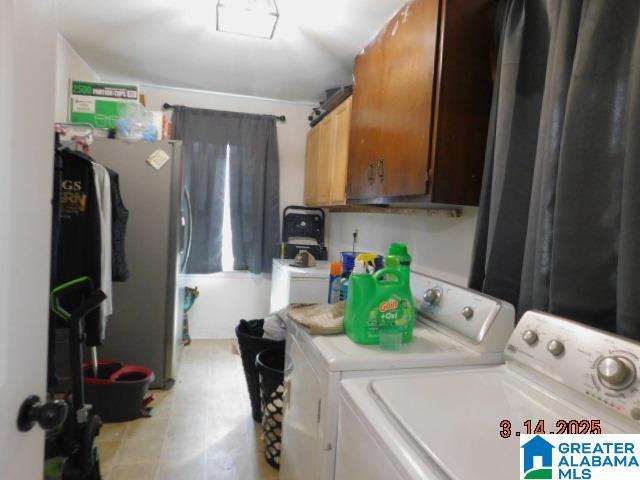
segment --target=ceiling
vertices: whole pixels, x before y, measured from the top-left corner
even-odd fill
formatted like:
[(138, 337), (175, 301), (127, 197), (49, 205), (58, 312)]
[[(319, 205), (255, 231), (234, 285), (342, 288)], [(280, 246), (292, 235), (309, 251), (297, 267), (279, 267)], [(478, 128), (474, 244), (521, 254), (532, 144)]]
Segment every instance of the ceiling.
[(197, 89), (294, 101), (320, 100), (325, 89), (340, 85), (350, 84), (354, 57), (407, 0), (277, 0), (280, 18), (272, 41), (216, 32), (216, 0), (57, 0), (59, 31), (103, 79)]

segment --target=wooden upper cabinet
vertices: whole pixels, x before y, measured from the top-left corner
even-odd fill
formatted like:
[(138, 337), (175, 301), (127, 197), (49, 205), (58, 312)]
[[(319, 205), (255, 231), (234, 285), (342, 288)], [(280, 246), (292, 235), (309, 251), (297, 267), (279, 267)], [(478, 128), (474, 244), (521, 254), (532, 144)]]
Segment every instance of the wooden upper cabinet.
[(413, 0), (400, 10), (356, 59), (354, 73), (354, 90), (348, 178), (348, 199), (355, 203), (414, 203), (476, 205), (479, 198), (492, 92), (491, 68), (495, 2), (491, 0)]
[(309, 206), (333, 206), (346, 204), (346, 189), (347, 169), (349, 150), (349, 136), (351, 120), (351, 97), (337, 107), (310, 131), (307, 138), (307, 143), (304, 203)]

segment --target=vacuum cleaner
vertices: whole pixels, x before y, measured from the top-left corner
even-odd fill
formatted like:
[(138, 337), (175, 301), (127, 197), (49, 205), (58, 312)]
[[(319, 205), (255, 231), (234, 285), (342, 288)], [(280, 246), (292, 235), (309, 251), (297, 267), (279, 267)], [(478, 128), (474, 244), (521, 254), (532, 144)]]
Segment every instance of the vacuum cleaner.
[[(96, 440), (102, 425), (101, 419), (85, 401), (84, 383), (82, 361), (84, 338), (84, 318), (106, 299), (105, 293), (94, 287), (92, 280), (88, 277), (82, 277), (56, 287), (51, 293), (51, 310), (68, 324), (69, 332), (69, 355), (71, 374), (71, 391), (64, 400), (70, 411), (61, 428), (47, 432), (45, 460), (58, 459), (57, 466), (58, 473), (48, 477), (66, 480), (101, 480), (98, 450)], [(76, 303), (74, 308), (62, 307), (66, 303)]]

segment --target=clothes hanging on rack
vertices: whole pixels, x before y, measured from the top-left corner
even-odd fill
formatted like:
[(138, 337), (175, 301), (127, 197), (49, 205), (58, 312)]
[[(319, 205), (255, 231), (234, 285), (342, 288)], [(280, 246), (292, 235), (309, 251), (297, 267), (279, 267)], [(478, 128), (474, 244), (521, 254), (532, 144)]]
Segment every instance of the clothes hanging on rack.
[[(106, 257), (111, 257), (111, 275), (106, 274), (102, 276), (120, 282), (128, 280), (129, 274), (126, 262), (125, 247), (125, 236), (129, 213), (123, 202), (120, 190), (118, 173), (110, 169), (105, 167), (108, 174), (110, 186), (110, 204), (111, 214), (107, 212), (103, 221), (110, 219), (110, 225), (105, 225), (105, 229), (111, 229), (111, 254), (106, 253)], [(61, 135), (71, 136), (73, 147), (77, 150), (89, 155), (89, 147), (96, 129), (91, 124), (83, 123), (56, 123), (55, 134), (55, 143), (56, 149), (62, 149)], [(78, 128), (88, 129), (87, 133), (73, 136), (70, 132)], [(101, 184), (105, 183), (104, 172), (100, 171), (99, 175)], [(108, 244), (103, 238), (103, 244)], [(105, 204), (106, 199), (101, 203)]]
[(98, 346), (102, 344), (108, 319), (113, 314), (112, 281), (126, 281), (129, 274), (125, 258), (124, 241), (128, 212), (121, 197), (118, 174), (93, 161), (91, 157), (81, 152), (65, 148), (55, 151), (60, 164), (59, 185), (53, 187), (60, 190), (59, 199), (54, 207), (54, 238), (58, 239), (52, 247), (52, 287), (81, 276), (88, 275), (107, 296), (101, 307), (86, 318), (86, 346)]
[[(61, 125), (56, 125), (56, 138), (54, 154), (54, 173), (52, 207), (51, 282), (52, 289), (69, 281), (84, 276), (90, 277), (94, 284), (107, 295), (107, 299), (95, 310), (85, 317), (84, 324), (85, 345), (89, 347), (101, 346), (105, 339), (107, 323), (113, 312), (112, 281), (126, 281), (129, 275), (126, 262), (125, 247), (125, 236), (128, 213), (120, 194), (118, 173), (94, 162), (87, 152), (86, 137), (74, 137), (74, 143), (62, 146), (59, 135), (67, 133)], [(67, 387), (67, 359), (56, 355), (57, 345), (69, 342), (66, 322), (51, 312), (49, 325), (48, 378), (48, 389), (52, 392), (63, 392)], [(80, 303), (83, 298), (68, 296), (65, 300), (69, 306)]]
[[(82, 276), (89, 276), (96, 285), (101, 285), (101, 254), (102, 250), (100, 212), (94, 176), (93, 162), (90, 157), (80, 152), (62, 148), (55, 153), (61, 161), (60, 187), (60, 200), (54, 215), (59, 215), (59, 229), (56, 250), (52, 252), (52, 264), (56, 266), (54, 287)], [(85, 322), (86, 343), (90, 346), (100, 345), (103, 339), (100, 313), (96, 310), (86, 317)], [(69, 303), (76, 303), (73, 298), (68, 298)]]

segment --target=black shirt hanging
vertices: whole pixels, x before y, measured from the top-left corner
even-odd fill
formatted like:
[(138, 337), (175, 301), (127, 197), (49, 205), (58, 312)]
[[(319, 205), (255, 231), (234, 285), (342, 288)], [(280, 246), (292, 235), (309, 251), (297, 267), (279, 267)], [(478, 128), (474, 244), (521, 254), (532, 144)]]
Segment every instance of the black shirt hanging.
[(119, 183), (119, 173), (107, 168), (111, 185), (112, 217), (112, 277), (113, 281), (125, 282), (129, 277), (129, 271), (126, 263), (125, 248), (125, 240), (126, 228), (129, 215), (129, 211), (125, 206), (121, 195)]
[[(101, 261), (101, 239), (100, 216), (91, 158), (80, 152), (64, 149), (57, 152), (61, 162), (62, 170), (59, 176), (60, 181), (58, 211), (54, 210), (54, 221), (59, 229), (56, 235), (57, 243), (54, 247), (52, 266), (57, 270), (52, 276), (56, 286), (83, 276), (88, 276), (93, 280), (95, 285), (100, 285)], [(99, 311), (96, 310), (85, 317), (86, 346), (100, 346), (104, 338), (104, 329), (101, 323)], [(73, 303), (74, 299), (68, 298), (69, 304)]]

